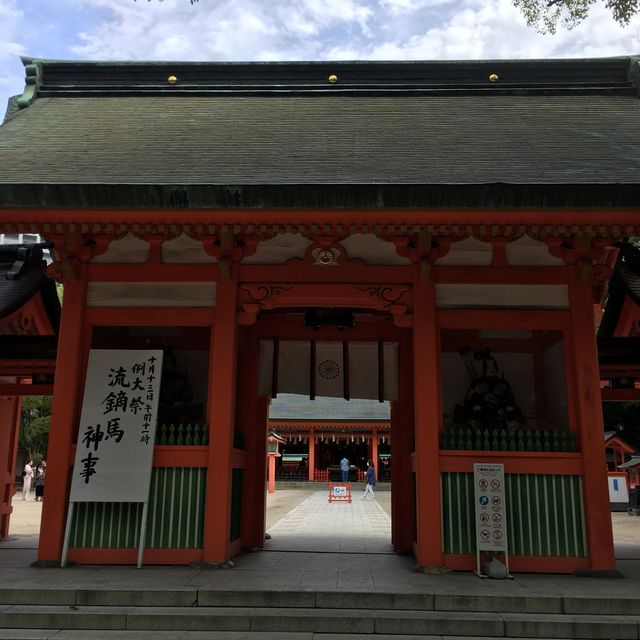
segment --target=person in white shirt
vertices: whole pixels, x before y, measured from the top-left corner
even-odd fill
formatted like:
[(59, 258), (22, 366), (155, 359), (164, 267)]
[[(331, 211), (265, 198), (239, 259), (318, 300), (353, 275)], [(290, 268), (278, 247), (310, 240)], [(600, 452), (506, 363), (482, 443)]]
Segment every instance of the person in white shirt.
[(30, 458), (25, 465), (23, 473), (23, 500), (28, 500), (31, 487), (31, 483), (34, 476), (33, 462)]

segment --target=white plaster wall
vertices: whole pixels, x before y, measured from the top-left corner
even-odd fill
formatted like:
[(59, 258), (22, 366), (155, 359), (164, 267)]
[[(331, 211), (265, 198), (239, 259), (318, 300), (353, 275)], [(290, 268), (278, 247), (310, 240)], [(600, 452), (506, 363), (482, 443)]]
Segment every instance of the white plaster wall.
[(214, 307), (216, 300), (216, 283), (203, 282), (193, 283), (127, 282), (93, 282), (88, 284), (87, 301), (87, 307)]
[(569, 309), (568, 289), (566, 285), (489, 285), (467, 284), (436, 284), (436, 308), (527, 308), (550, 309)]

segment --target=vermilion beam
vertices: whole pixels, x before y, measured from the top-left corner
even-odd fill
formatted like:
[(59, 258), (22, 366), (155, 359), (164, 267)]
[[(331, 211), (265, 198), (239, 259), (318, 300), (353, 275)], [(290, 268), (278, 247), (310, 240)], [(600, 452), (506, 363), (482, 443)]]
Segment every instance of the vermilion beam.
[[(133, 220), (142, 233), (145, 225), (173, 225), (178, 224), (201, 225), (273, 224), (290, 225), (294, 227), (326, 224), (347, 227), (352, 224), (373, 226), (378, 225), (455, 225), (461, 228), (469, 224), (482, 226), (491, 236), (491, 226), (497, 224), (513, 225), (514, 232), (523, 225), (551, 226), (568, 225), (593, 225), (595, 231), (606, 221), (608, 226), (616, 225), (638, 227), (640, 208), (628, 208), (516, 209), (408, 209), (377, 208), (373, 209), (212, 209), (208, 210), (178, 209), (163, 210), (133, 209), (53, 209), (7, 208), (2, 209), (1, 223), (41, 224), (48, 223), (52, 225), (52, 231), (56, 231), (56, 225), (77, 224), (80, 231), (85, 224), (89, 233), (95, 224), (131, 225)], [(623, 228), (620, 235), (628, 235)]]

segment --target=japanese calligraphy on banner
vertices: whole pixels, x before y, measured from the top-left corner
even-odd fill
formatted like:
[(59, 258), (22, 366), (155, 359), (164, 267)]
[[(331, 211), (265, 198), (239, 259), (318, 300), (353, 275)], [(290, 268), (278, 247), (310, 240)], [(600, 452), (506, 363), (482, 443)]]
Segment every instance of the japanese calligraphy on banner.
[(159, 350), (90, 350), (70, 496), (70, 502), (147, 502), (148, 498), (161, 376), (163, 351)]
[(475, 510), (477, 547), (478, 551), (507, 551), (507, 516), (505, 498), (504, 468), (502, 464), (474, 464)]

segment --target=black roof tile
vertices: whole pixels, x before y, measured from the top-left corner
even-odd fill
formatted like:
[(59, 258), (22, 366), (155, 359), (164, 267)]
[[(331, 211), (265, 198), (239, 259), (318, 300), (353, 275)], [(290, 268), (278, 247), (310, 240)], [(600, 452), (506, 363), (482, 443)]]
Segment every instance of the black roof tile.
[[(411, 187), (501, 185), (567, 185), (574, 192), (582, 186), (605, 185), (612, 194), (616, 185), (640, 185), (640, 104), (636, 80), (639, 62), (633, 57), (591, 60), (365, 63), (103, 63), (25, 60), (28, 82), (24, 95), (14, 101), (11, 115), (0, 129), (0, 206), (22, 206), (31, 186), (40, 190), (36, 197), (52, 205), (100, 198), (95, 194), (112, 186), (133, 188), (183, 185), (193, 189), (215, 186), (254, 189), (254, 207), (272, 204), (262, 191), (255, 197), (255, 189), (342, 186), (401, 186), (406, 194)], [(170, 206), (157, 192), (139, 197), (142, 205)], [(223, 206), (208, 190), (196, 206)], [(71, 195), (74, 185), (84, 185), (81, 194)], [(167, 83), (169, 73), (179, 78), (175, 86)], [(339, 78), (333, 85), (327, 79), (332, 72)], [(489, 80), (491, 72), (500, 76), (496, 83)], [(64, 190), (64, 194), (50, 192), (53, 187)], [(424, 195), (414, 204), (425, 205)]]

